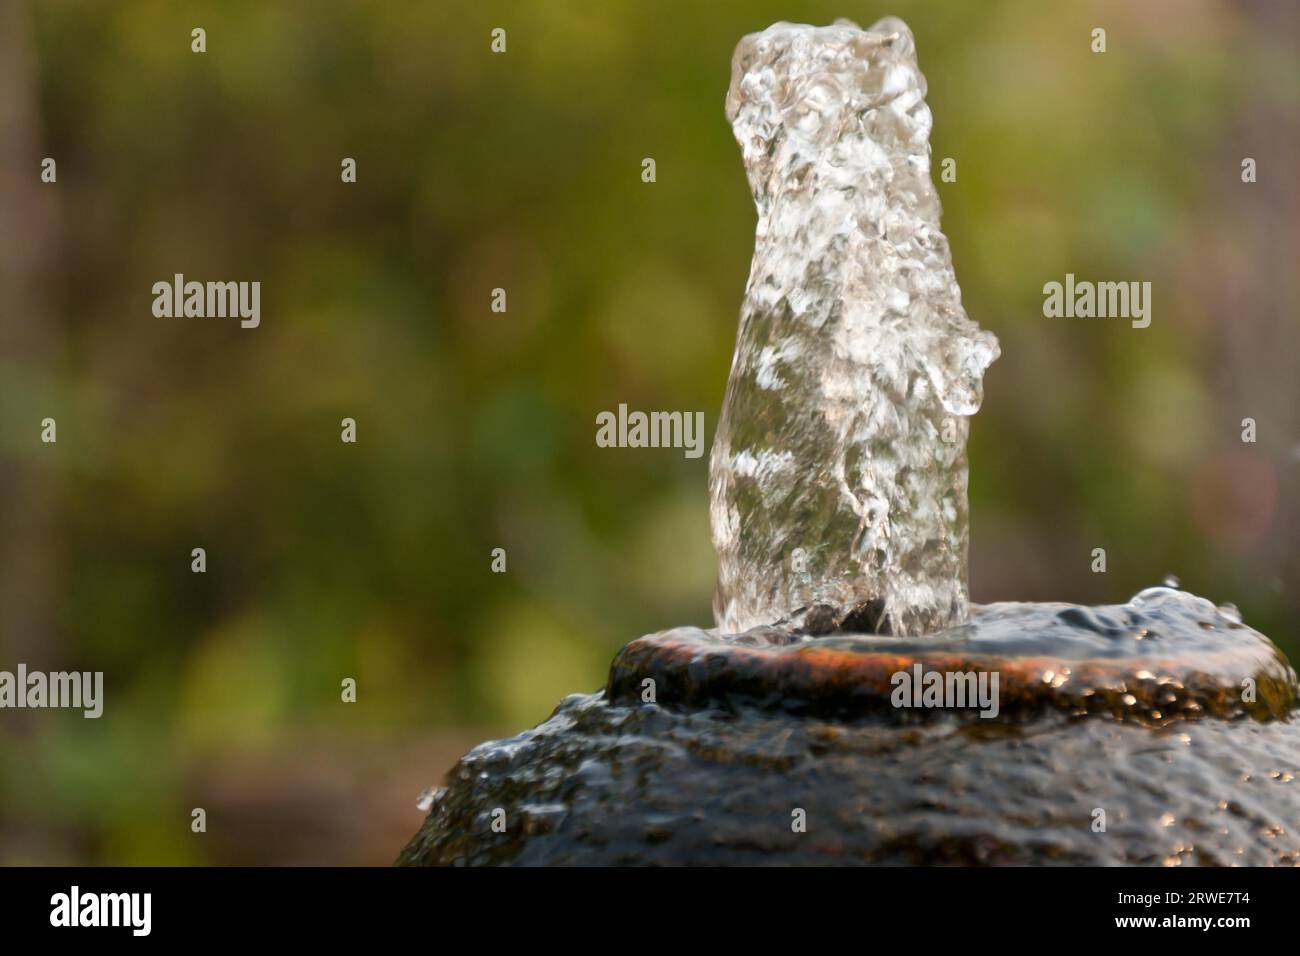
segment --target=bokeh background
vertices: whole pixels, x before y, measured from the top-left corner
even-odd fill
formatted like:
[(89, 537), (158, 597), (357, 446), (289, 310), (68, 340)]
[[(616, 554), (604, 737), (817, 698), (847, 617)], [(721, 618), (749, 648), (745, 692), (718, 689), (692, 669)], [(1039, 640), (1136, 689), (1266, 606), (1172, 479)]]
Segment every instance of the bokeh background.
[[(104, 670), (106, 713), (0, 711), (0, 863), (389, 863), (422, 818), (415, 801), (471, 743), (538, 723), (564, 694), (597, 688), (617, 647), (643, 632), (709, 620), (714, 568), (706, 521), (707, 456), (595, 447), (595, 413), (618, 407), (704, 411), (710, 437), (720, 408), (753, 241), (754, 209), (722, 105), (735, 41), (775, 21), (904, 16), (916, 35), (935, 120), (934, 157), (958, 160), (958, 182), (938, 184), (967, 312), (1002, 342), (971, 437), (972, 597), (1117, 602), (1173, 572), (1195, 592), (1228, 602), (1300, 660), (1300, 330), (1296, 316), (1299, 8), (1291, 2), (686, 2), (0, 2), (0, 668)], [(262, 281), (262, 324), (153, 318), (151, 284), (179, 272), (190, 278)], [(1044, 318), (1041, 286), (1064, 277), (1153, 282), (1153, 324)], [(38, 181), (43, 156), (58, 159), (58, 185)], [(341, 158), (357, 158), (359, 183), (340, 183)], [(39, 442), (43, 417), (57, 418), (58, 444)], [(208, 573), (190, 573), (190, 550), (207, 548)], [(1108, 573), (1090, 573), (1092, 548), (1107, 548)], [(358, 420), (358, 443), (340, 442), (342, 417)], [(192, 27), (206, 28), (208, 53), (190, 53)], [(489, 32), (507, 29), (507, 54), (491, 54)], [(208, 833), (190, 832), (192, 807), (206, 808)], [(1258, 161), (1258, 183), (1241, 183), (1242, 157)], [(507, 289), (508, 312), (489, 311), (492, 288)], [(1090, 52), (1092, 28), (1107, 29), (1108, 52)], [(342, 678), (358, 680), (357, 703), (340, 701)], [(1242, 418), (1258, 421), (1258, 443), (1241, 442)], [(507, 549), (507, 573), (490, 572), (494, 547)], [(642, 158), (656, 159), (657, 182), (641, 182)]]

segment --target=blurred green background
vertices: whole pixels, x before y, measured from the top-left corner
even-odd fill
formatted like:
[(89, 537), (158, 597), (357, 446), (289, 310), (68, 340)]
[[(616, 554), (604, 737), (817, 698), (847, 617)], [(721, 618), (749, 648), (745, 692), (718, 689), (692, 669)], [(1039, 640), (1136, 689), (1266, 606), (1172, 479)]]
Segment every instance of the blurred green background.
[[(710, 437), (721, 406), (756, 215), (722, 106), (735, 41), (774, 22), (903, 16), (915, 32), (934, 117), (934, 157), (957, 159), (958, 181), (938, 184), (967, 313), (1002, 340), (971, 439), (972, 597), (1117, 602), (1173, 572), (1193, 591), (1228, 602), (1300, 660), (1300, 384), (1296, 306), (1297, 6), (1290, 3), (802, 2), (56, 2), (2, 3), (0, 43), (0, 668), (104, 670), (105, 714), (0, 711), (0, 863), (388, 863), (422, 820), (415, 801), (471, 743), (538, 723), (564, 694), (597, 688), (617, 647), (646, 631), (709, 621), (714, 568), (707, 527), (706, 462), (672, 450), (597, 449), (594, 415), (610, 408), (704, 410)], [(153, 318), (151, 285), (179, 271), (192, 279), (262, 281), (262, 324)], [(1153, 282), (1153, 324), (1044, 318), (1042, 285), (1064, 277)], [(38, 181), (43, 156), (57, 158), (58, 185)], [(39, 442), (43, 417), (57, 418), (58, 444)], [(208, 573), (190, 573), (190, 550), (207, 548)], [(341, 158), (357, 159), (358, 183), (340, 183)], [(191, 807), (207, 809), (208, 833), (190, 832)], [(1108, 573), (1090, 573), (1092, 548), (1107, 548)], [(339, 441), (342, 417), (357, 419), (357, 444)], [(207, 29), (207, 54), (189, 51), (194, 26)], [(507, 53), (491, 54), (489, 32), (507, 29)], [(492, 288), (507, 289), (508, 312), (489, 311)], [(340, 702), (342, 678), (358, 680), (357, 703)], [(1242, 444), (1242, 418), (1257, 419), (1258, 443)], [(1107, 53), (1090, 52), (1092, 28), (1107, 29)], [(1258, 161), (1258, 183), (1240, 181), (1245, 156)], [(507, 549), (507, 573), (490, 572), (494, 547)], [(657, 183), (641, 182), (642, 158), (656, 159)]]

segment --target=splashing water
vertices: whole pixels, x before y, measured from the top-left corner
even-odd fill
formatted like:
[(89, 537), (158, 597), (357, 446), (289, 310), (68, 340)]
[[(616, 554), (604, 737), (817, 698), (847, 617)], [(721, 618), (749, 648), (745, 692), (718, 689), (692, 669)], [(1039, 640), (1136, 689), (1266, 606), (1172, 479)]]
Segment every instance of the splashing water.
[(736, 49), (725, 108), (739, 142), (758, 213), (755, 247), (722, 414), (710, 461), (711, 526), (720, 572), (713, 608), (719, 629), (730, 633), (786, 621), (815, 634), (839, 627), (912, 636), (959, 624), (967, 618), (967, 419), (981, 406), (983, 373), (1000, 352), (996, 338), (971, 321), (963, 310), (930, 170), (930, 115), (910, 29), (899, 19), (885, 18), (866, 31), (845, 20), (824, 28), (780, 23), (743, 39)]

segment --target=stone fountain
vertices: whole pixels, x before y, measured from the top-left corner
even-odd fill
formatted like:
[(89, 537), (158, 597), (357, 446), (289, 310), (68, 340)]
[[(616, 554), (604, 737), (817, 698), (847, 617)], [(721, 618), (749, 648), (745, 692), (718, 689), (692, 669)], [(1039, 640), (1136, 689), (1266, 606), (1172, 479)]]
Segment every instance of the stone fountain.
[(428, 818), (398, 859), (401, 864), (863, 864), (867, 863), (1300, 864), (1300, 733), (1297, 676), (1279, 650), (1227, 608), (1173, 587), (1148, 588), (1123, 605), (970, 604), (967, 589), (967, 433), (998, 342), (966, 317), (930, 175), (930, 116), (912, 34), (890, 17), (864, 31), (846, 20), (824, 28), (780, 23), (740, 41), (726, 102), (758, 210), (755, 249), (726, 396), (710, 462), (710, 516), (719, 565), (714, 630), (683, 627), (633, 640), (616, 655), (603, 691), (567, 697), (539, 727), (470, 750), (427, 799)]

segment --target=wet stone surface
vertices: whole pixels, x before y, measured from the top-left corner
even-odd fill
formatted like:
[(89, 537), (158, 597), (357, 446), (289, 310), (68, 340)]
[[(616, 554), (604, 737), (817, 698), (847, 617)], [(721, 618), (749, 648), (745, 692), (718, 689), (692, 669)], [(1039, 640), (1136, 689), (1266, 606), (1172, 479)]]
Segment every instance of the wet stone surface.
[[(615, 659), (605, 691), (566, 698), (547, 722), (514, 737), (481, 745), (462, 758), (433, 798), (427, 822), (400, 856), (402, 864), (1144, 864), (1258, 865), (1300, 863), (1300, 727), (1295, 674), (1271, 642), (1202, 598), (1163, 588), (1144, 592), (1126, 605), (1084, 609), (1068, 605), (994, 605), (974, 609), (971, 623), (930, 640), (837, 635), (814, 639), (770, 630), (727, 640), (685, 628), (634, 641)], [(889, 705), (891, 675), (920, 661), (924, 668), (995, 666), (1002, 677), (1000, 714), (992, 721), (949, 709), (900, 709)], [(657, 703), (642, 703), (645, 675), (655, 675)], [(506, 832), (492, 832), (493, 811), (505, 810)], [(796, 809), (806, 815), (806, 833), (791, 828)], [(1096, 809), (1106, 813), (1106, 832), (1093, 832)], [(1245, 679), (1254, 681), (1254, 701), (1241, 699)]]

